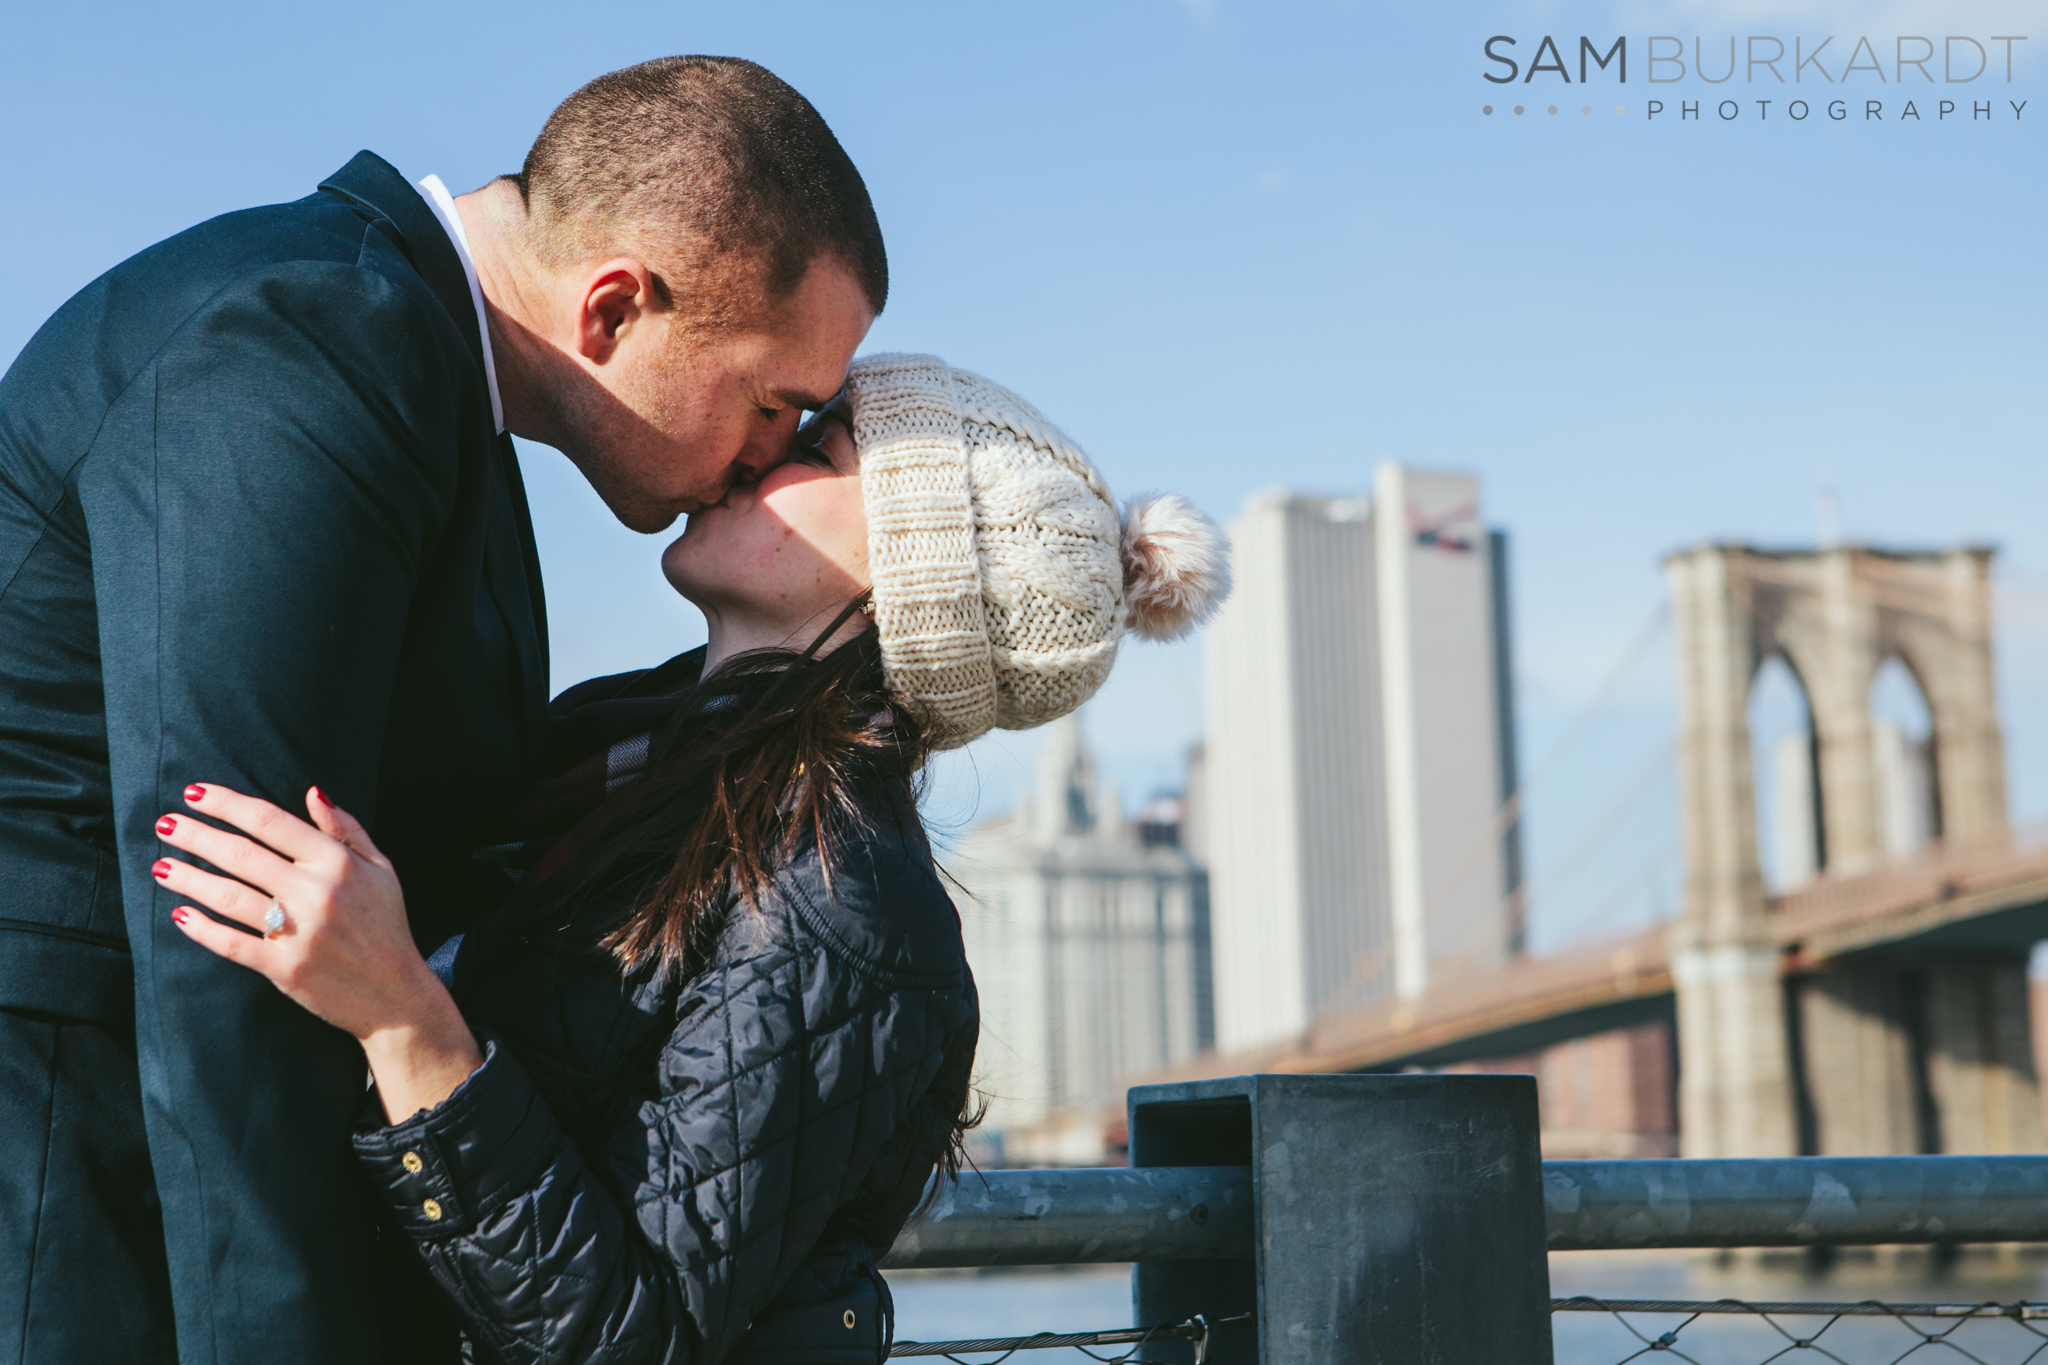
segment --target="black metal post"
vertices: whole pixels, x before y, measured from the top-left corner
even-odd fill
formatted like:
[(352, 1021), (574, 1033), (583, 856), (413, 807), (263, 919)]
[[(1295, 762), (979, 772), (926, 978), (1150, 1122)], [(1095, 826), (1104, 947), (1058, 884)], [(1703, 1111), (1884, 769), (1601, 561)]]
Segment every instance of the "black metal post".
[[(1335, 1365), (1339, 1362), (1398, 1362), (1402, 1365), (1552, 1365), (1544, 1208), (1534, 1080), (1526, 1076), (1258, 1075), (1133, 1089), (1128, 1096), (1133, 1167), (1249, 1165), (1253, 1174), (1254, 1258), (1141, 1262), (1134, 1269), (1135, 1320), (1142, 1325), (1257, 1311), (1256, 1330), (1214, 1337), (1208, 1359), (1216, 1365)], [(1148, 1361), (1193, 1361), (1191, 1347), (1177, 1343), (1147, 1348)]]

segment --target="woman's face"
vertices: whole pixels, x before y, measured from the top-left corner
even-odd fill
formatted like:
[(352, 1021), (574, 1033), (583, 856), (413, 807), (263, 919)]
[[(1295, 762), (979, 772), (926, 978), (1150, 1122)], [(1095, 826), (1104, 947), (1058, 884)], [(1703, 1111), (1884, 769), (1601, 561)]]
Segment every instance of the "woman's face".
[(679, 592), (701, 608), (714, 624), (747, 622), (752, 628), (783, 626), (792, 640), (807, 626), (818, 631), (868, 588), (867, 533), (855, 445), (843, 419), (829, 410), (815, 419), (824, 434), (814, 442), (799, 439), (789, 459), (756, 483), (735, 485), (721, 501), (690, 515), (684, 533), (663, 553), (663, 573)]

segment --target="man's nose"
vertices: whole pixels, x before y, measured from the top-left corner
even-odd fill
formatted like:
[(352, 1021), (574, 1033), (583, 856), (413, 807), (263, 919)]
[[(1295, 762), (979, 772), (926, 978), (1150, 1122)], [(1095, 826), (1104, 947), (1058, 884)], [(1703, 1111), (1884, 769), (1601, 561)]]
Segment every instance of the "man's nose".
[(756, 439), (748, 443), (733, 462), (729, 470), (729, 477), (733, 483), (757, 483), (791, 457), (788, 440), (766, 441)]

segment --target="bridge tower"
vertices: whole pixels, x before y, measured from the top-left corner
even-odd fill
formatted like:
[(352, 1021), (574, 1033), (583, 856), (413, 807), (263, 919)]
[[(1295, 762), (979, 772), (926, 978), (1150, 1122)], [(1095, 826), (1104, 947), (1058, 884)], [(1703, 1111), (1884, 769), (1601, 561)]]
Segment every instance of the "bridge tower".
[(1791, 553), (1709, 544), (1666, 560), (1680, 662), (1680, 779), (1686, 865), (1685, 905), (1672, 942), (1679, 1033), (1681, 1129), (1685, 1155), (1739, 1157), (1841, 1151), (2023, 1151), (2041, 1140), (2032, 1064), (2026, 1050), (2024, 967), (2019, 962), (1857, 962), (1788, 982), (1783, 975), (1758, 853), (1748, 702), (1756, 672), (1773, 654), (1782, 657), (1805, 686), (1815, 734), (1821, 835), (1827, 878), (1874, 871), (1885, 859), (1870, 696), (1877, 669), (1898, 657), (1919, 683), (1931, 713), (1939, 837), (1946, 850), (2008, 839), (2003, 753), (1992, 671), (1989, 548), (1906, 554), (1849, 546)]

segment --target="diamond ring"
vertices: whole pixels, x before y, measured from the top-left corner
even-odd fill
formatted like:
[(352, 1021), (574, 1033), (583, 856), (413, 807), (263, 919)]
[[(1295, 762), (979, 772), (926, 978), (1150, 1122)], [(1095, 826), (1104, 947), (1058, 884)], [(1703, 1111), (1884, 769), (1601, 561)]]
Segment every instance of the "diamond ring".
[(264, 938), (275, 939), (282, 935), (287, 923), (285, 911), (280, 900), (273, 897), (263, 919)]

